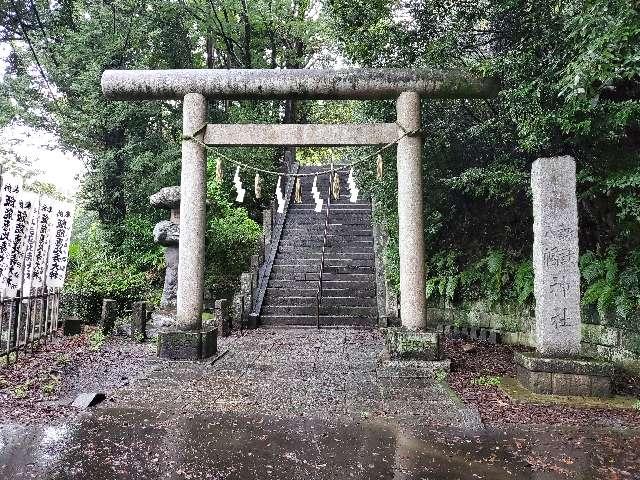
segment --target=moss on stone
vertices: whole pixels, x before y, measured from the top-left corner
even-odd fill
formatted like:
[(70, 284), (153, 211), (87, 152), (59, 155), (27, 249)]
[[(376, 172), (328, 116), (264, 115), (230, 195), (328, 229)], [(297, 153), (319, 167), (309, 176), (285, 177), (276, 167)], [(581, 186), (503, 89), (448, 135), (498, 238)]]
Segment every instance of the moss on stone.
[(417, 359), (432, 360), (439, 359), (440, 355), (440, 351), (438, 335), (432, 332), (415, 332), (399, 328), (388, 328), (384, 330), (387, 349), (391, 358), (400, 359)]
[(621, 336), (621, 346), (625, 349), (630, 351), (636, 354), (640, 354), (640, 334), (628, 332), (624, 332)]
[(563, 405), (581, 408), (628, 409), (634, 409), (637, 398), (630, 396), (596, 397), (570, 396), (566, 396), (543, 394), (538, 394), (531, 392), (524, 387), (514, 377), (502, 377), (499, 387), (513, 402), (520, 403), (527, 403), (541, 405)]

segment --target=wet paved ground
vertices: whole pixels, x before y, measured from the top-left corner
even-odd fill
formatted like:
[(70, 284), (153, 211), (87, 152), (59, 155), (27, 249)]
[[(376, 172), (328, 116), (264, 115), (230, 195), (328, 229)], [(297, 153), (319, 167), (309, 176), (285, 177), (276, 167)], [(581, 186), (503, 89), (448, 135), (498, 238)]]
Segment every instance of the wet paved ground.
[(630, 430), (587, 431), (549, 427), (496, 429), (483, 427), (475, 410), (461, 405), (445, 384), (433, 380), (392, 378), (377, 359), (383, 345), (378, 332), (339, 330), (263, 330), (219, 342), (222, 356), (213, 363), (149, 361), (147, 374), (109, 393), (109, 400), (92, 410), (63, 421), (27, 427), (5, 424), (0, 429), (0, 479), (239, 479), (467, 479), (640, 478), (640, 437)]
[(282, 416), (295, 415), (321, 417), (349, 416), (359, 418), (382, 416), (459, 427), (476, 427), (481, 424), (477, 411), (463, 405), (445, 383), (423, 378), (396, 378), (377, 360), (384, 347), (379, 331), (335, 329), (261, 329), (244, 336), (221, 340), (219, 347), (221, 357), (213, 363), (163, 362), (145, 377), (114, 393), (110, 406), (137, 408), (148, 402), (155, 409), (174, 412), (200, 412), (215, 411)]

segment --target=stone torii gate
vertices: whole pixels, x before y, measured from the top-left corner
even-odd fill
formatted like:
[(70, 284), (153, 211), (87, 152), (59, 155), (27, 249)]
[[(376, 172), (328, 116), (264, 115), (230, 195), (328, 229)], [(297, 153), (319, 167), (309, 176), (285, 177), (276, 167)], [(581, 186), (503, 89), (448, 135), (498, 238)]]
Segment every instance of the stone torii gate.
[[(102, 91), (110, 100), (183, 100), (183, 128), (181, 184), (181, 222), (178, 279), (176, 332), (166, 333), (160, 341), (173, 358), (204, 358), (215, 351), (215, 333), (202, 331), (206, 189), (206, 149), (199, 143), (187, 137), (193, 136), (208, 145), (229, 146), (350, 146), (392, 143), (398, 139), (397, 152), (400, 275), (400, 306), (402, 326), (409, 330), (422, 331), (427, 329), (425, 289), (425, 262), (423, 228), (422, 155), (422, 139), (420, 134), (404, 135), (407, 131), (419, 131), (421, 124), (420, 97), (441, 98), (487, 98), (495, 95), (497, 88), (492, 80), (469, 76), (463, 72), (419, 69), (279, 70), (221, 70), (202, 69), (198, 70), (106, 70), (102, 77)], [(325, 125), (206, 124), (207, 99), (247, 100), (290, 99), (363, 100), (396, 99), (397, 123)]]

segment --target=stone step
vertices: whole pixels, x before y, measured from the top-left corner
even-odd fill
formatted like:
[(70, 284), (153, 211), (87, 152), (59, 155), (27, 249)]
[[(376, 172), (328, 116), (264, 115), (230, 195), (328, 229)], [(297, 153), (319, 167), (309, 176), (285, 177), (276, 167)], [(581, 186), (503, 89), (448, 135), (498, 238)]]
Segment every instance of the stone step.
[[(344, 233), (350, 236), (371, 236), (373, 231), (370, 226), (356, 226), (336, 224), (330, 224), (327, 228), (328, 234), (335, 235)], [(283, 228), (283, 234), (292, 233), (300, 234), (304, 235), (306, 233), (318, 234), (323, 234), (326, 226), (318, 224), (301, 226), (302, 225), (289, 225), (285, 224)]]
[[(372, 297), (343, 296), (327, 296), (323, 289), (322, 306), (349, 306), (376, 307), (376, 299)], [(298, 294), (298, 292), (289, 292), (292, 296), (281, 296), (269, 295), (265, 296), (264, 306), (281, 306), (306, 305), (315, 307), (316, 303), (315, 291), (312, 296), (293, 296)]]
[[(350, 306), (326, 305), (323, 303), (320, 307), (320, 315), (327, 315), (352, 316), (361, 317), (377, 317), (377, 308), (369, 306)], [(276, 315), (280, 316), (299, 315), (315, 315), (317, 307), (315, 303), (304, 305), (263, 305), (261, 313), (265, 315)]]
[[(325, 271), (323, 274), (323, 283), (331, 281), (356, 282), (357, 283), (368, 282), (375, 283), (375, 275), (371, 273), (335, 272), (331, 271)], [(292, 281), (319, 281), (319, 268), (318, 271), (309, 272), (290, 270), (284, 270), (272, 271), (270, 280), (286, 280), (288, 279)]]
[[(363, 256), (356, 258), (338, 258), (325, 256), (323, 265), (332, 269), (346, 269), (342, 273), (350, 273), (351, 270), (355, 273), (364, 273), (357, 270), (363, 268), (371, 269), (375, 268), (375, 263), (373, 258)], [(279, 256), (274, 262), (274, 266), (302, 267), (307, 266), (318, 267), (322, 261), (322, 255), (319, 253), (312, 258), (301, 258), (298, 256), (290, 254), (283, 256)], [(316, 271), (314, 270), (305, 270), (308, 271)]]
[[(369, 279), (359, 281), (351, 280), (338, 280), (325, 278), (322, 283), (323, 293), (329, 289), (340, 289), (351, 292), (355, 292), (367, 290), (375, 290), (375, 283)], [(316, 290), (318, 287), (318, 279), (296, 280), (281, 278), (270, 278), (268, 285), (271, 288), (289, 289), (292, 291), (298, 291), (302, 289), (309, 289)]]
[[(374, 278), (373, 269), (367, 270), (363, 267), (357, 270), (345, 268), (340, 268), (324, 269), (323, 274), (323, 281), (336, 280), (369, 281), (374, 282)], [(315, 281), (319, 280), (319, 267), (314, 269), (312, 267), (300, 268), (289, 268), (287, 267), (281, 270), (272, 271), (271, 279), (275, 280), (280, 279), (287, 279), (301, 281)]]
[[(324, 253), (326, 258), (334, 258), (338, 260), (351, 259), (355, 260), (362, 259), (370, 259), (374, 258), (373, 249), (365, 247), (355, 248), (344, 245), (336, 247), (329, 247), (325, 246)], [(278, 248), (278, 257), (283, 258), (299, 258), (318, 259), (322, 254), (322, 245), (315, 247), (290, 247), (286, 249)]]
[[(371, 224), (371, 214), (347, 213), (334, 214), (334, 213), (329, 215), (329, 224)], [(312, 225), (321, 223), (325, 224), (325, 219), (320, 219), (316, 216), (302, 215), (289, 215), (286, 220), (285, 224)]]
[[(329, 256), (325, 254), (324, 263), (325, 267), (337, 268), (344, 267), (349, 267), (355, 269), (359, 267), (367, 267), (371, 268), (375, 266), (373, 258), (361, 258), (339, 257)], [(312, 266), (319, 266), (322, 258), (321, 254), (316, 258), (298, 258), (289, 255), (283, 258), (276, 256), (273, 265), (276, 266), (292, 266), (292, 267), (305, 265)]]
[[(287, 316), (267, 315), (260, 315), (260, 321), (262, 325), (281, 325), (304, 326), (315, 326), (317, 321), (316, 315), (291, 315)], [(320, 315), (319, 322), (321, 326), (368, 326), (373, 327), (377, 325), (378, 318), (349, 316), (325, 315)]]
[[(329, 236), (327, 239), (326, 247), (333, 248), (333, 247), (338, 248), (343, 246), (356, 247), (363, 249), (373, 249), (373, 240), (366, 237), (359, 237), (355, 240), (351, 239), (343, 239), (339, 237)], [(321, 248), (323, 244), (323, 240), (322, 235), (313, 239), (308, 238), (306, 239), (296, 239), (293, 237), (281, 239), (279, 246), (284, 247), (316, 247)]]
[[(344, 204), (333, 204), (329, 206), (329, 218), (371, 218), (372, 212), (368, 203), (361, 204), (355, 203), (346, 203)], [(290, 203), (290, 209), (287, 218), (294, 218), (298, 219), (302, 218), (315, 219), (319, 217), (326, 217), (326, 202), (321, 212), (315, 212), (315, 199), (311, 202), (299, 204), (294, 203)], [(314, 215), (309, 214), (314, 212)]]
[[(297, 237), (293, 234), (282, 237), (280, 245), (290, 246), (296, 244), (296, 237), (298, 242), (297, 246), (315, 247), (322, 248), (324, 242), (325, 247), (338, 247), (344, 245), (360, 246), (371, 249), (373, 252), (372, 237), (366, 236), (326, 235), (326, 241), (324, 236), (323, 233), (312, 235), (311, 234), (301, 235)], [(364, 244), (360, 239), (369, 240), (369, 245), (365, 240)]]
[[(352, 246), (347, 245), (340, 247), (328, 247), (324, 250), (326, 255), (330, 255), (334, 258), (350, 257), (351, 258), (373, 258), (374, 254), (371, 246)], [(286, 246), (280, 245), (278, 252), (278, 257), (285, 257), (288, 255), (306, 258), (314, 258), (321, 255), (321, 245), (311, 247), (311, 246), (304, 247), (292, 245), (288, 245)]]
[[(371, 221), (362, 221), (346, 219), (331, 219), (327, 227), (328, 230), (342, 231), (347, 228), (352, 229), (372, 231), (372, 225)], [(317, 221), (313, 222), (307, 221), (303, 222), (299, 222), (295, 220), (287, 220), (284, 226), (284, 229), (303, 229), (307, 230), (316, 229), (322, 229), (324, 232), (325, 225), (325, 221)]]
[[(323, 282), (323, 290), (322, 288), (323, 297), (331, 298), (332, 297), (347, 297), (374, 298), (376, 294), (376, 290), (375, 285), (370, 285), (366, 287), (353, 289), (348, 287), (338, 288), (330, 288), (326, 287), (326, 282)], [(284, 287), (280, 287), (272, 286), (270, 282), (266, 290), (266, 295), (276, 298), (281, 298), (293, 295), (306, 298), (315, 298), (318, 287), (317, 280), (314, 285), (303, 288), (292, 289)]]
[[(371, 212), (371, 206), (369, 202), (360, 202), (356, 203), (344, 202), (339, 203), (333, 203), (330, 207), (330, 216), (335, 213), (366, 212)], [(326, 215), (326, 198), (325, 203), (321, 212), (315, 212), (315, 202), (311, 202), (299, 204), (293, 203), (289, 204), (288, 214), (296, 214), (304, 212), (306, 214)]]
[[(332, 237), (338, 237), (346, 239), (356, 239), (359, 237), (372, 238), (373, 232), (371, 228), (364, 228), (361, 226), (340, 226), (335, 228), (331, 227), (327, 229), (327, 236)], [(298, 238), (302, 239), (311, 237), (324, 236), (325, 232), (324, 226), (311, 226), (302, 228), (295, 226), (284, 226), (282, 232), (282, 236)]]
[[(329, 207), (329, 218), (371, 218), (372, 211), (368, 202), (364, 203), (347, 203), (331, 204)], [(311, 199), (312, 201), (300, 204), (294, 203), (290, 203), (290, 209), (286, 218), (294, 218), (298, 219), (302, 218), (315, 219), (319, 217), (326, 218), (326, 201), (321, 212), (315, 212), (315, 199)]]
[[(371, 234), (367, 235), (366, 234), (360, 235), (351, 235), (346, 233), (342, 234), (335, 234), (330, 232), (330, 233), (326, 235), (326, 244), (336, 245), (351, 244), (360, 240), (361, 239), (372, 240)], [(315, 233), (308, 232), (295, 234), (293, 233), (284, 232), (281, 241), (290, 242), (297, 240), (300, 242), (308, 241), (315, 242), (321, 247), (323, 243), (325, 236), (323, 232)]]

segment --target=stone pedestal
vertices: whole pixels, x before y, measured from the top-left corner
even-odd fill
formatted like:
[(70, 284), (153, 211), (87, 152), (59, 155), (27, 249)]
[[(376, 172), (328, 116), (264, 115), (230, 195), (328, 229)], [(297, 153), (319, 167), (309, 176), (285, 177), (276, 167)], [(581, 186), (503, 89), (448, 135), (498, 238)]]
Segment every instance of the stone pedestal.
[(521, 384), (534, 393), (570, 396), (592, 396), (599, 397), (608, 396), (612, 394), (611, 379), (615, 370), (611, 363), (587, 359), (566, 359), (545, 357), (535, 353), (518, 353), (514, 356), (517, 366), (517, 377)]
[(439, 339), (439, 334), (432, 332), (419, 332), (401, 328), (388, 328), (384, 330), (386, 348), (390, 359), (395, 360), (428, 361), (433, 361), (442, 360), (442, 354)]
[(174, 330), (175, 326), (176, 314), (175, 310), (169, 309), (162, 310), (156, 310), (151, 313), (150, 319), (147, 323), (146, 328), (146, 333), (147, 337), (152, 339), (158, 336), (159, 333)]
[(207, 329), (199, 331), (174, 331), (160, 332), (158, 335), (158, 357), (176, 360), (198, 360), (210, 357), (217, 352), (217, 329)]

